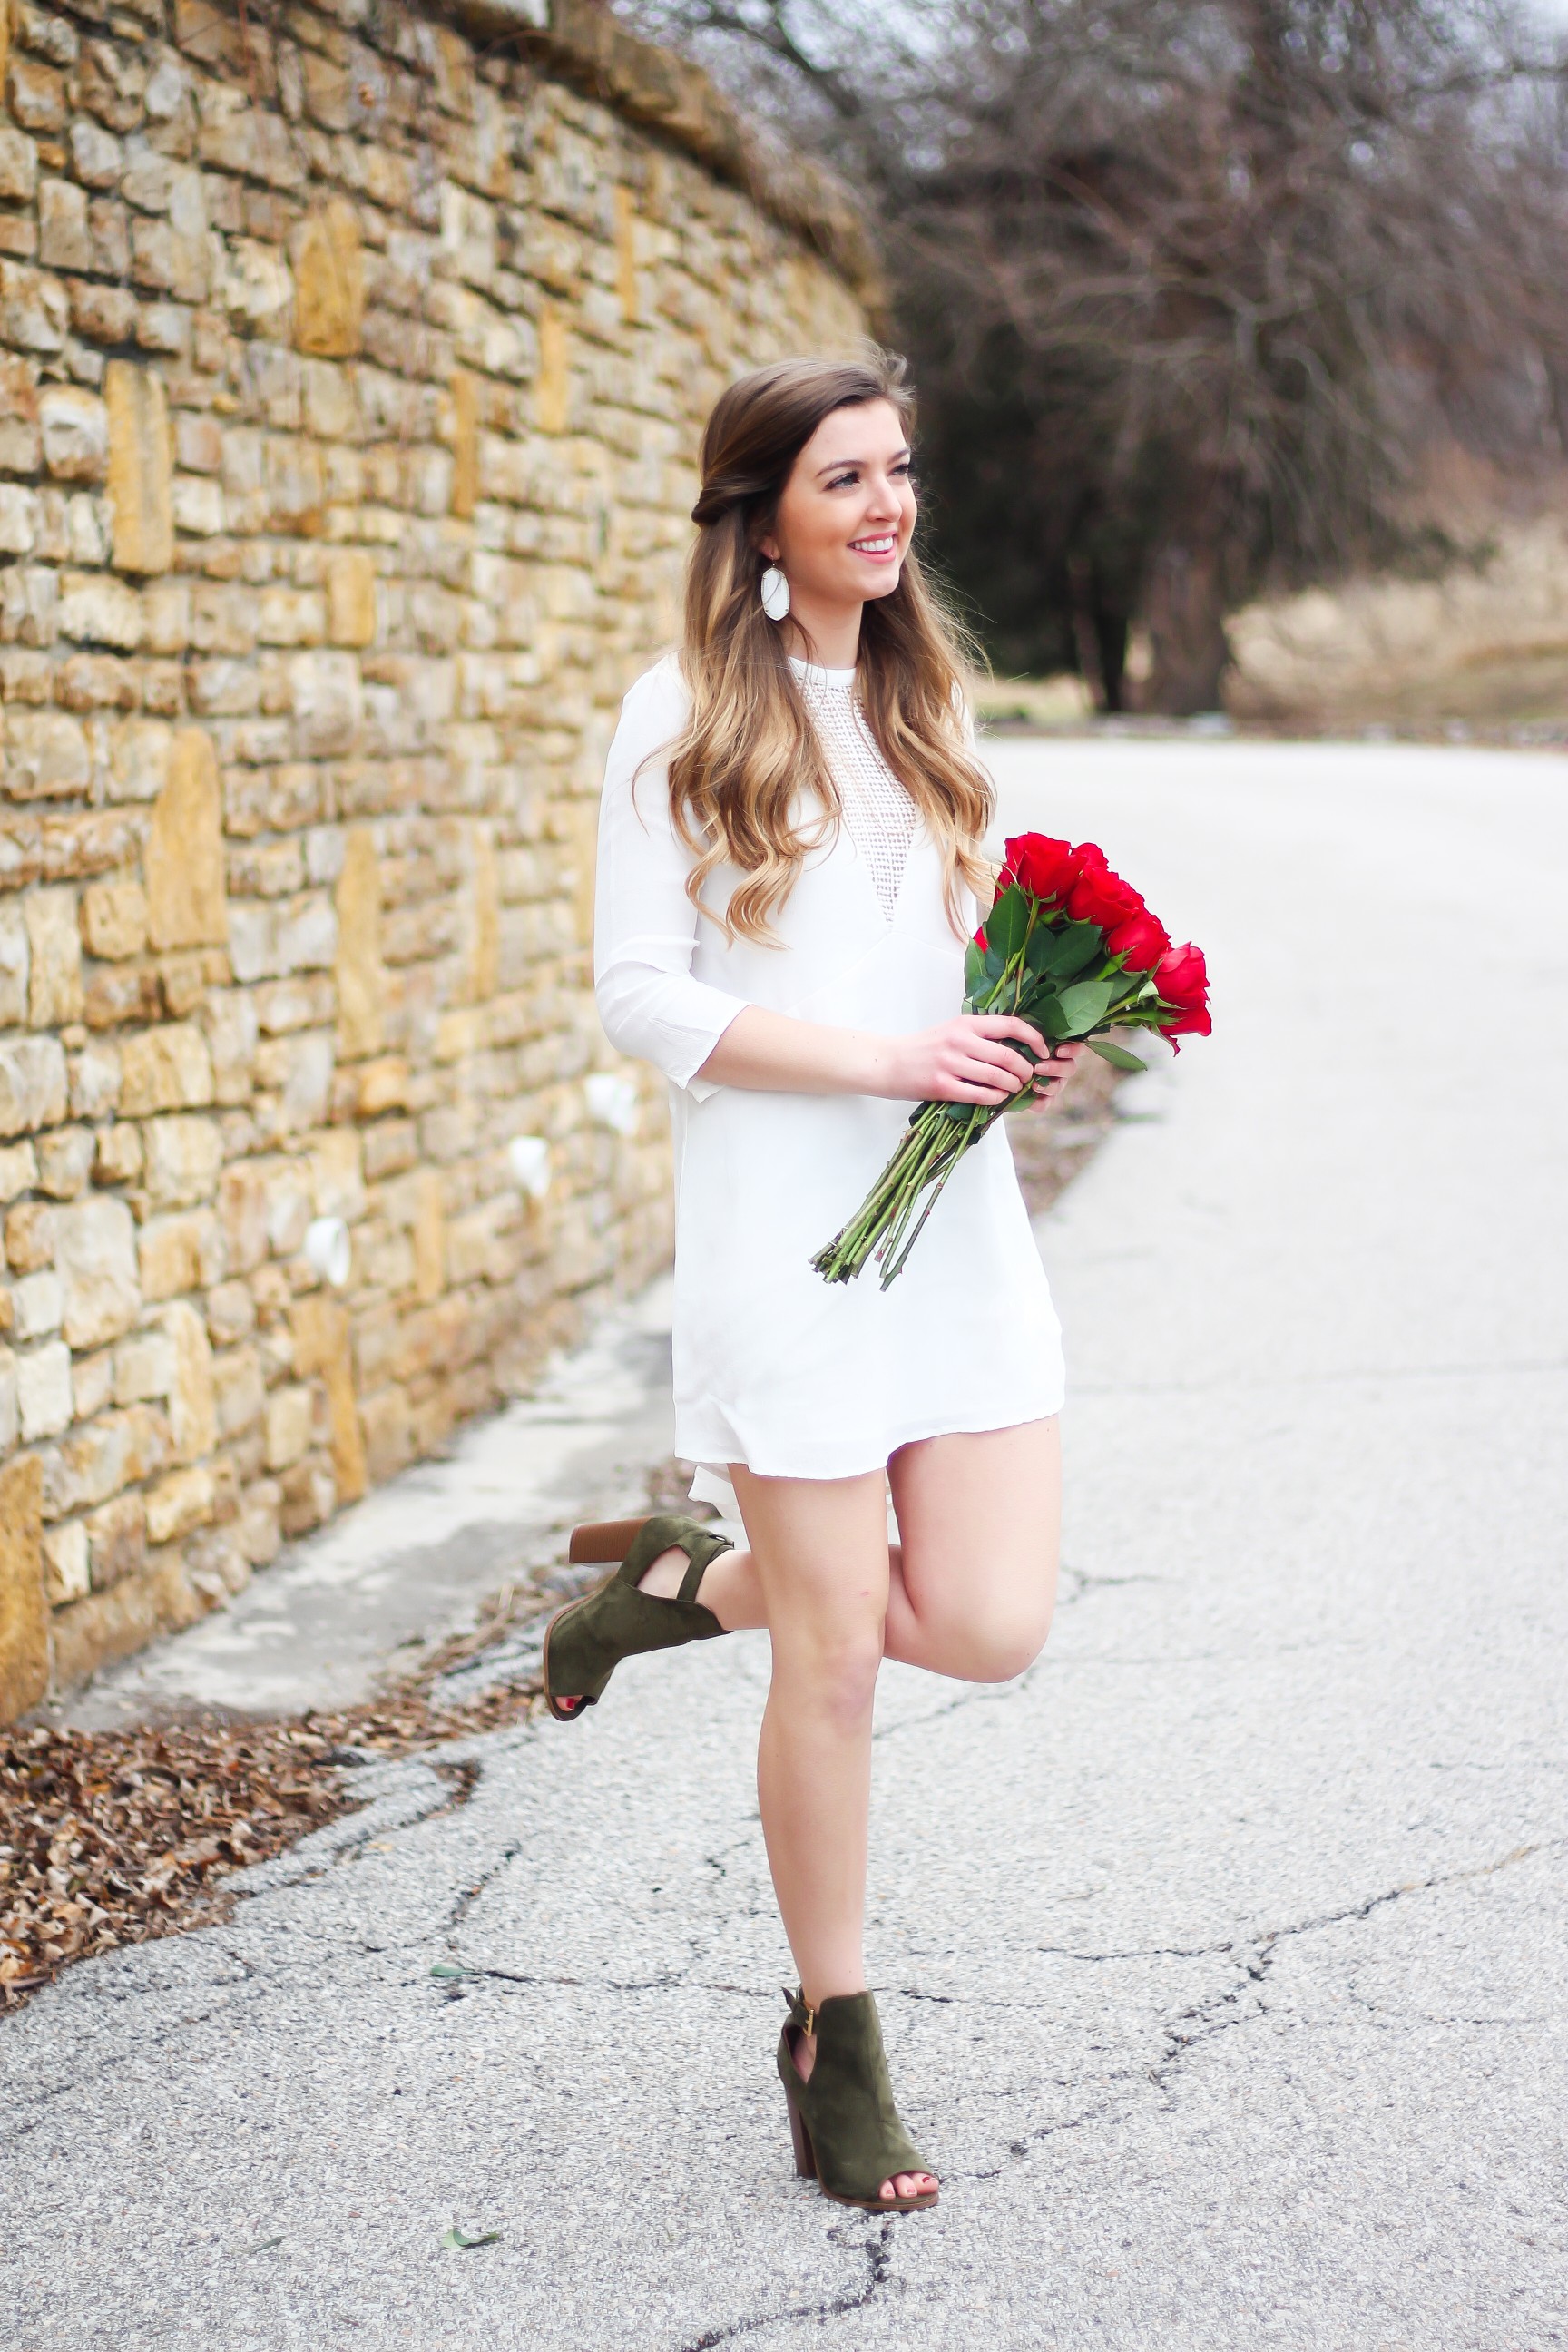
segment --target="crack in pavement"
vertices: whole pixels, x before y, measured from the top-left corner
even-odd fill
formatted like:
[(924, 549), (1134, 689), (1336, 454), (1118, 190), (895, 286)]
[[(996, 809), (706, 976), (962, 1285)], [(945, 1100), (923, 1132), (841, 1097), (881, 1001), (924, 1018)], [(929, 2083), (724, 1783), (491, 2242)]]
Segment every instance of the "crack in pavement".
[(680, 2347), (680, 2352), (714, 2352), (714, 2347), (797, 2320), (824, 2324), (831, 2318), (867, 2307), (890, 2278), (893, 2227), (896, 2216), (884, 2220), (874, 2236), (850, 2237), (842, 2224), (828, 2231), (829, 2242), (867, 2257), (869, 2275), (858, 2292), (744, 2318), (715, 2327)]
[(1219, 1947), (1204, 1956), (1221, 1957), (1232, 1952), (1245, 1952), (1241, 1979), (1226, 1990), (1181, 2013), (1165, 2030), (1166, 2053), (1148, 2076), (1164, 2093), (1193, 2051), (1219, 2036), (1255, 2022), (1269, 2013), (1259, 1994), (1253, 1993), (1251, 2009), (1244, 2013), (1242, 2006), (1251, 1989), (1264, 1985), (1279, 1950), (1291, 1941), (1363, 1920), (1400, 1902), (1453, 1886), (1479, 1882), (1542, 1853), (1568, 1853), (1568, 1836), (1516, 1848), (1495, 1861), (1390, 1888), (1342, 1910)]

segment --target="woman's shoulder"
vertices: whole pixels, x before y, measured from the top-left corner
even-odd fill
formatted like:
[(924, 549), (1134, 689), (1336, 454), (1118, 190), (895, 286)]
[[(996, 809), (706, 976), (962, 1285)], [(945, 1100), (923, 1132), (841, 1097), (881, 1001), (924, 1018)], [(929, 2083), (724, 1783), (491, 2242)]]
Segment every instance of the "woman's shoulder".
[(622, 725), (647, 730), (658, 740), (683, 727), (690, 706), (690, 694), (681, 669), (679, 654), (671, 649), (637, 677), (626, 693), (622, 706)]

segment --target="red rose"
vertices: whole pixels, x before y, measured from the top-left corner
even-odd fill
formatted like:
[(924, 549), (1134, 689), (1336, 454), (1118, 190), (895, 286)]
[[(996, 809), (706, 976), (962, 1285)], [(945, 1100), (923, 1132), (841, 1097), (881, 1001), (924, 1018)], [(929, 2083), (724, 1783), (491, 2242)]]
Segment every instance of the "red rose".
[(1208, 982), (1205, 957), (1198, 948), (1190, 944), (1171, 948), (1162, 960), (1154, 974), (1160, 997), (1177, 1010), (1177, 1019), (1161, 1024), (1163, 1034), (1173, 1039), (1184, 1034), (1212, 1034), (1212, 1023), (1208, 1006)]
[(1079, 854), (1082, 862), (1079, 875), (1067, 894), (1067, 910), (1075, 920), (1096, 922), (1107, 932), (1145, 912), (1145, 903), (1140, 892), (1110, 868), (1101, 853), (1089, 844)]
[(1172, 947), (1170, 937), (1155, 917), (1145, 908), (1110, 929), (1105, 942), (1108, 954), (1123, 956), (1128, 971), (1152, 972)]
[(1000, 891), (1015, 882), (1035, 897), (1047, 900), (1063, 897), (1079, 874), (1080, 854), (1069, 843), (1037, 834), (1028, 834), (1006, 841), (1006, 862), (997, 886)]
[(973, 934), (973, 942), (984, 955), (988, 950), (988, 943), (984, 924)]

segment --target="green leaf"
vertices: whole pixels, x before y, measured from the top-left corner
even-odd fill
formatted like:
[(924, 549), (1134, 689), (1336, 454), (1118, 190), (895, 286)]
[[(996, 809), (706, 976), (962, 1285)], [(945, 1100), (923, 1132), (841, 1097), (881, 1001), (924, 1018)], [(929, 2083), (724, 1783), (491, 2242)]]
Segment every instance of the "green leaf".
[(446, 1961), (432, 1964), (429, 1973), (432, 1978), (439, 1979), (461, 1979), (471, 1972), (465, 1965)]
[(964, 985), (966, 998), (973, 998), (978, 992), (984, 972), (984, 952), (972, 940), (964, 951)]
[(1103, 949), (1104, 934), (1100, 926), (1090, 922), (1076, 922), (1063, 926), (1048, 934), (1049, 952), (1037, 967), (1041, 975), (1065, 980), (1072, 977), (1100, 955)]
[(1115, 979), (1109, 979), (1078, 983), (1064, 990), (1057, 1000), (1060, 1017), (1065, 1025), (1051, 1032), (1056, 1036), (1082, 1035), (1104, 1017), (1117, 992)]
[(500, 2242), (502, 2233), (495, 2230), (471, 2234), (454, 2225), (444, 2232), (439, 2242), (444, 2249), (464, 2251)]
[(1114, 1068), (1121, 1072), (1144, 1074), (1149, 1066), (1129, 1051), (1105, 1038), (1092, 1037), (1088, 1040), (1090, 1049)]
[(1016, 953), (1023, 944), (1028, 924), (1029, 903), (1025, 894), (1015, 886), (1005, 890), (996, 901), (985, 921), (988, 948), (999, 951), (1004, 960)]

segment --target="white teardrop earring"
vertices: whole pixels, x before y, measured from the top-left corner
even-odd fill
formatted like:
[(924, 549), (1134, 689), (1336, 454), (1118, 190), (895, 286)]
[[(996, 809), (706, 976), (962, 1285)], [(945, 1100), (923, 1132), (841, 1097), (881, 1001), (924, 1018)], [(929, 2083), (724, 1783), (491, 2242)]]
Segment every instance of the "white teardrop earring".
[(789, 614), (791, 607), (790, 591), (787, 578), (776, 565), (770, 565), (763, 572), (760, 584), (761, 602), (765, 614), (772, 622), (780, 623)]

